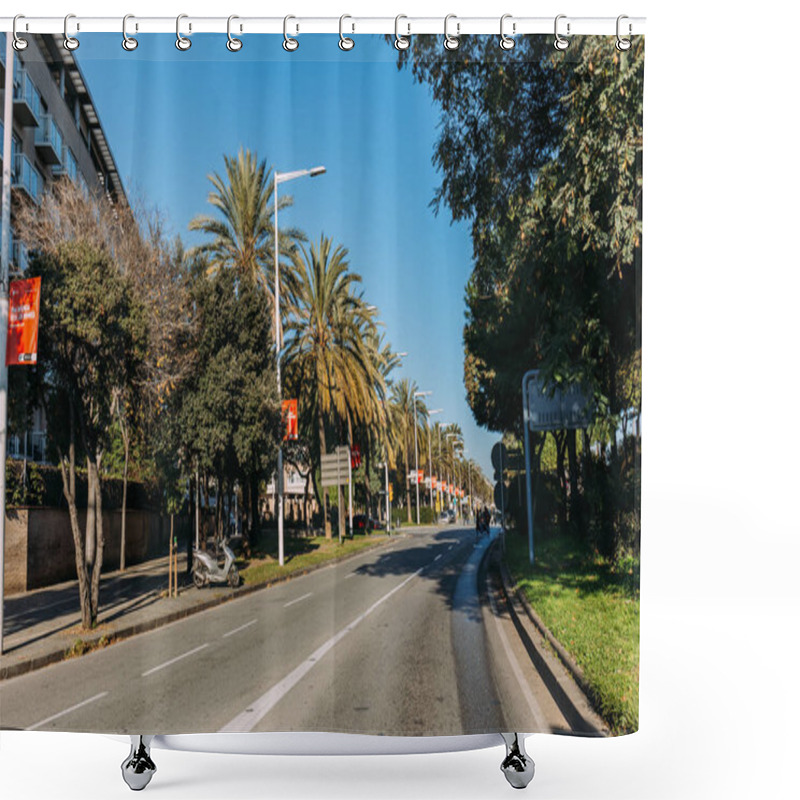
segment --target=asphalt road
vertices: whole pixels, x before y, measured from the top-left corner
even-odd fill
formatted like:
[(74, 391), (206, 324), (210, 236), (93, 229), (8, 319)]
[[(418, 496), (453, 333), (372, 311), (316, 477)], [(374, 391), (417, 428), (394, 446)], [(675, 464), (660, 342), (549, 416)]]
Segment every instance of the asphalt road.
[(508, 730), (566, 730), (570, 728), (522, 648), (511, 623), (489, 590), (479, 563), (489, 541), (485, 537), (476, 545), (474, 531), (447, 527), (411, 534), (385, 547), (242, 598), (108, 648), (0, 684), (0, 728), (119, 733), (180, 733), (269, 731), (316, 731), (425, 736)]

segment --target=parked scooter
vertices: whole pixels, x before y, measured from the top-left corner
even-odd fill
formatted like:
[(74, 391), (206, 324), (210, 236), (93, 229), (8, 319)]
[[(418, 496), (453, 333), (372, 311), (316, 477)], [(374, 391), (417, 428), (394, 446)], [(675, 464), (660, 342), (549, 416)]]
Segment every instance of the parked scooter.
[(201, 588), (212, 583), (228, 583), (233, 589), (240, 585), (240, 577), (237, 568), (234, 563), (235, 557), (233, 551), (229, 548), (228, 540), (224, 539), (222, 543), (222, 550), (225, 558), (224, 564), (220, 565), (219, 560), (206, 551), (194, 550), (192, 573), (194, 583), (197, 588)]

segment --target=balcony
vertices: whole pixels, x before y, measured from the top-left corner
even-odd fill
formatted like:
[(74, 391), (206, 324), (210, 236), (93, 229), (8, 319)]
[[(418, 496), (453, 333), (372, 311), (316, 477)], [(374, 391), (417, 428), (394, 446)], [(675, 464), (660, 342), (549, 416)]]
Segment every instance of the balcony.
[(14, 158), (12, 169), (12, 189), (26, 195), (32, 202), (38, 202), (41, 193), (44, 187), (44, 180), (41, 174), (25, 155), (17, 153)]
[(24, 273), (28, 265), (28, 251), (26, 245), (21, 241), (12, 236), (11, 241), (11, 248), (10, 259), (11, 263), (19, 273)]
[(38, 126), (41, 114), (41, 99), (38, 91), (24, 68), (20, 68), (15, 71), (14, 78), (13, 105), (15, 118), (24, 126)]
[(62, 135), (51, 114), (43, 114), (41, 117), (41, 126), (36, 130), (35, 139), (35, 147), (38, 155), (42, 162), (51, 165), (59, 164), (61, 160), (63, 141)]
[(63, 143), (61, 153), (61, 158), (59, 162), (53, 165), (52, 170), (53, 177), (62, 176), (68, 177), (77, 183), (78, 177), (78, 170), (76, 158), (69, 147)]

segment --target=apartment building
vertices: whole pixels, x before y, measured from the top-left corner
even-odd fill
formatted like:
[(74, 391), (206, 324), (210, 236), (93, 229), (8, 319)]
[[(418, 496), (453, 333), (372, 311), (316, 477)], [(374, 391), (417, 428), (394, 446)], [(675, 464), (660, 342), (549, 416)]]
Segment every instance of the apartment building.
[[(116, 165), (90, 93), (74, 53), (66, 50), (61, 36), (27, 34), (28, 46), (22, 53), (14, 51), (11, 173), (12, 197), (23, 197), (37, 203), (52, 182), (66, 178), (82, 184), (88, 191), (100, 191), (124, 202), (124, 191)], [(23, 436), (9, 436), (8, 456), (41, 461), (45, 458), (46, 424), (43, 414), (39, 410), (34, 414), (32, 430)], [(15, 237), (12, 201), (10, 268), (11, 278), (23, 274), (27, 266), (27, 248)], [(0, 33), (0, 111), (3, 107), (6, 65), (6, 33)], [(3, 157), (2, 144), (5, 128), (9, 122), (0, 113), (0, 165)]]

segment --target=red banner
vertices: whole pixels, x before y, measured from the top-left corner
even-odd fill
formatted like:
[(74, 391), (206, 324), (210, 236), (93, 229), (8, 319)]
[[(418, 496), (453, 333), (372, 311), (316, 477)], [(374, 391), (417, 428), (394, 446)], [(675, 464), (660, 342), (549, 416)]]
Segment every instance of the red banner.
[(9, 292), (9, 317), (7, 337), (6, 365), (21, 364), (33, 364), (37, 363), (38, 347), (38, 333), (41, 277), (11, 281)]
[(298, 437), (298, 402), (296, 399), (282, 400), (282, 413), (286, 422), (286, 427), (284, 437), (284, 441), (289, 440), (296, 440)]

